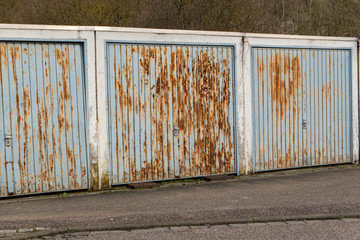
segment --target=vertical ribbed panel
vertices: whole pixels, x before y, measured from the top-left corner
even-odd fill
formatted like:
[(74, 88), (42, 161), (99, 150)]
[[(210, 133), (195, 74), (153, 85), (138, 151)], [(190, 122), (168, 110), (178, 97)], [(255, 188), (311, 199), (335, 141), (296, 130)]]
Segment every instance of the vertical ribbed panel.
[(351, 162), (352, 154), (351, 146), (352, 142), (351, 125), (351, 54), (350, 50), (313, 49), (252, 48), (252, 76), (254, 115), (253, 145), (254, 149), (254, 171), (261, 171), (277, 169)]
[(233, 47), (218, 46), (143, 45), (137, 44), (124, 44), (112, 43), (107, 45), (107, 60), (109, 136), (109, 166), (112, 184), (189, 177), (214, 174), (235, 173), (234, 134), (234, 90)]
[[(88, 174), (85, 116), (86, 117), (84, 81), (84, 73), (82, 44), (76, 43), (2, 42), (0, 46), (1, 67), (0, 92), (1, 99), (0, 110), (0, 180), (1, 196), (85, 188), (89, 187)], [(10, 140), (6, 146), (6, 139)]]

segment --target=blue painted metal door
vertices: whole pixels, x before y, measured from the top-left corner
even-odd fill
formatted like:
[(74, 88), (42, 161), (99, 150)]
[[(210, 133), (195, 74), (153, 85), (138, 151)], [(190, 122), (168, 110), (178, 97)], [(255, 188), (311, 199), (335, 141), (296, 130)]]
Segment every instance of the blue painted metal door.
[(289, 49), (267, 48), (252, 48), (252, 70), (254, 115), (253, 145), (254, 151), (253, 155), (255, 171), (322, 165), (350, 162), (352, 161), (352, 144), (351, 121), (352, 117), (351, 86), (351, 50), (321, 49)]
[(86, 132), (86, 103), (84, 81), (84, 69), (82, 43), (50, 43), (28, 42), (1, 42), (0, 47), (0, 139), (0, 196), (18, 195), (44, 192), (86, 188), (89, 186), (88, 175)]
[(205, 175), (231, 173), (235, 173), (234, 134), (234, 88), (233, 47), (217, 46), (150, 45), (134, 44), (108, 43), (107, 48), (107, 57), (109, 145), (109, 170), (111, 174), (111, 184), (169, 179), (200, 176)]

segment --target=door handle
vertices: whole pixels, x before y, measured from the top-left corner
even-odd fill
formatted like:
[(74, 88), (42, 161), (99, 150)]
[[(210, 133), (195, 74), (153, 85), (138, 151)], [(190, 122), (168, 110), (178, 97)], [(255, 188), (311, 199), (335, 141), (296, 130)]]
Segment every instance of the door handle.
[(5, 145), (6, 147), (10, 147), (11, 145), (12, 135), (10, 134), (6, 134), (5, 137)]
[(302, 124), (302, 128), (306, 130), (307, 128), (308, 122), (309, 121), (303, 120)]
[(178, 133), (179, 131), (181, 129), (176, 126), (174, 126), (173, 130), (173, 134), (174, 136), (178, 136)]

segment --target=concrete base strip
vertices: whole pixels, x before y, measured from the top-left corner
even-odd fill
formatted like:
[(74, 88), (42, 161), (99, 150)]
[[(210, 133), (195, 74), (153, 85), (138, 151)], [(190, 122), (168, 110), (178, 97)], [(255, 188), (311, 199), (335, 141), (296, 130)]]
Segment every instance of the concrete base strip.
[[(29, 234), (34, 233), (38, 233), (41, 231), (47, 230), (51, 230), (50, 228), (38, 227), (34, 228), (30, 228), (20, 229), (8, 229), (0, 230), (0, 238), (11, 237), (16, 236), (20, 236), (24, 234), (25, 233)], [(44, 234), (43, 232), (42, 234)]]
[(360, 222), (360, 218), (345, 218), (340, 220), (343, 220), (341, 221), (348, 222)]

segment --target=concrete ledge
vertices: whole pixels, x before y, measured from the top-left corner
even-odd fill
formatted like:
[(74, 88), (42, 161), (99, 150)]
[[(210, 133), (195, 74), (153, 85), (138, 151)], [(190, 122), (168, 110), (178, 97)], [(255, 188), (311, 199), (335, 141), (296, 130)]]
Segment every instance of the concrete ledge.
[(204, 180), (208, 182), (213, 181), (221, 181), (233, 179), (236, 177), (233, 175), (213, 175), (211, 176), (207, 176), (203, 177)]
[(160, 187), (161, 185), (161, 183), (159, 182), (145, 182), (143, 183), (134, 183), (125, 185), (127, 188), (132, 189), (147, 189), (156, 187)]

